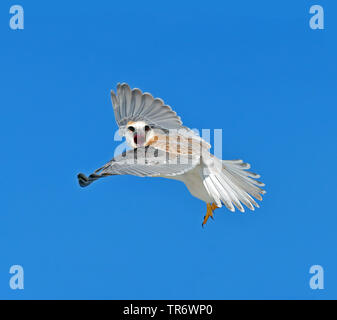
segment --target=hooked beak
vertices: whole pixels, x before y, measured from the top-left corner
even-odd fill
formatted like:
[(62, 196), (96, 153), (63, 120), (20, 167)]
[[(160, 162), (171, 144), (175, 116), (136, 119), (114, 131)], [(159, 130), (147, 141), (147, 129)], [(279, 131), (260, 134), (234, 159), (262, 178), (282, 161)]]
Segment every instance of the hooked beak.
[(134, 138), (134, 143), (138, 146), (136, 147), (140, 147), (144, 145), (146, 140), (145, 138), (145, 134), (140, 134), (136, 132), (134, 135), (133, 140)]

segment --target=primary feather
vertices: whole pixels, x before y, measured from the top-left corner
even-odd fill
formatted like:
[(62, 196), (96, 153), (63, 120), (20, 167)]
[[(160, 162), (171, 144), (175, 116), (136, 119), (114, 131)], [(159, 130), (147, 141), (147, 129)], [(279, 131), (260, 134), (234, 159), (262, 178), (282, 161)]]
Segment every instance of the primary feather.
[(169, 106), (165, 104), (163, 100), (158, 98), (154, 98), (150, 93), (143, 93), (139, 88), (131, 89), (127, 83), (117, 84), (117, 96), (112, 89), (111, 94), (112, 102), (116, 120), (119, 127), (124, 128), (129, 121), (145, 121), (148, 125), (159, 128), (168, 130), (171, 129), (178, 129), (182, 127), (182, 122), (179, 116)]
[(100, 178), (112, 175), (132, 175), (144, 177), (147, 176), (153, 177), (158, 176), (171, 176), (180, 175), (190, 170), (198, 164), (198, 158), (191, 156), (181, 155), (177, 154), (173, 155), (158, 149), (151, 147), (144, 147), (140, 148), (129, 150), (114, 158), (102, 167), (98, 169), (87, 178), (82, 172), (78, 176), (79, 183), (83, 187), (87, 186), (94, 181)]

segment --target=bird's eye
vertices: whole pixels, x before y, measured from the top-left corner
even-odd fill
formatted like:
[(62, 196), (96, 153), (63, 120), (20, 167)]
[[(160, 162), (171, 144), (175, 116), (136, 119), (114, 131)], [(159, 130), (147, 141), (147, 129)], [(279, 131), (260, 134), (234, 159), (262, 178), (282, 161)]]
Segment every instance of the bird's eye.
[(133, 126), (129, 126), (128, 129), (129, 130), (132, 132), (135, 132), (135, 128)]
[(146, 125), (144, 128), (145, 131), (147, 132), (151, 129), (150, 126)]

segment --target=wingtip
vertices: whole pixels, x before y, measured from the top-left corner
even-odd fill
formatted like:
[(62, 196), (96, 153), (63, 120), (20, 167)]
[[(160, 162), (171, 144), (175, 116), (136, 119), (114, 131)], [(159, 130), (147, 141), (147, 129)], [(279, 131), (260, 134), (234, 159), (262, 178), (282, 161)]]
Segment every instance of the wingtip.
[(79, 173), (77, 176), (79, 185), (82, 187), (85, 187), (90, 184), (88, 177), (84, 174), (83, 173)]

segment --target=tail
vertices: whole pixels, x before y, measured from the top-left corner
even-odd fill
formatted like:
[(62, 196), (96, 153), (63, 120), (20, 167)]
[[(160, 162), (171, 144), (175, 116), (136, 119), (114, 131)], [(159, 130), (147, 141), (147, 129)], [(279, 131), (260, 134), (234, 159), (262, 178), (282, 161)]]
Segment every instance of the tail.
[(204, 185), (210, 196), (214, 199), (214, 203), (219, 207), (221, 207), (222, 203), (230, 210), (234, 212), (236, 207), (242, 212), (244, 212), (243, 204), (252, 210), (259, 206), (253, 198), (253, 197), (261, 201), (262, 199), (262, 195), (267, 192), (259, 187), (265, 186), (265, 184), (254, 179), (260, 178), (260, 175), (245, 170), (250, 168), (249, 164), (245, 163), (241, 160), (221, 160), (214, 157), (215, 165), (209, 166), (205, 165), (205, 169), (203, 171), (203, 179)]

